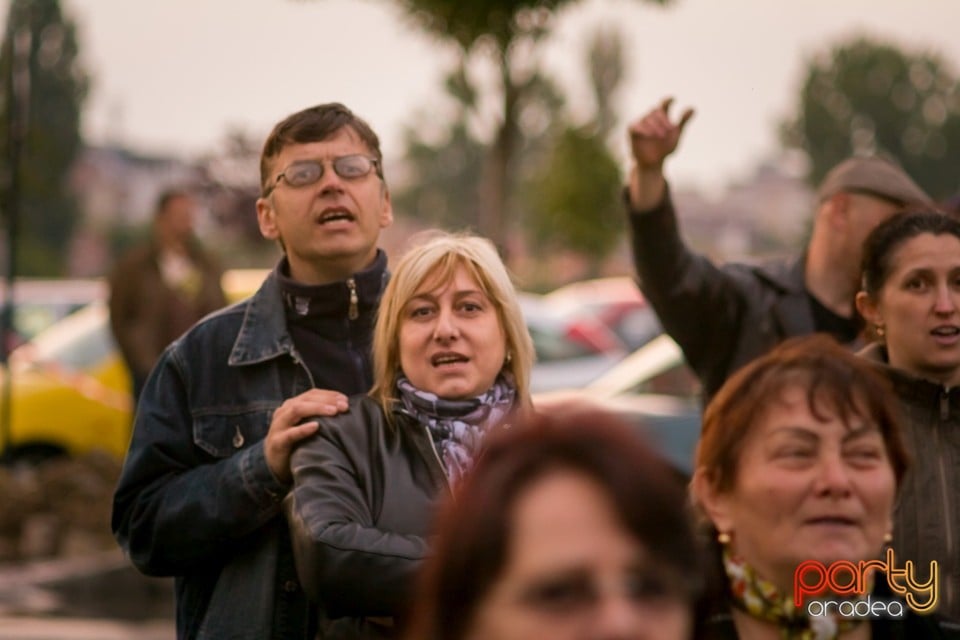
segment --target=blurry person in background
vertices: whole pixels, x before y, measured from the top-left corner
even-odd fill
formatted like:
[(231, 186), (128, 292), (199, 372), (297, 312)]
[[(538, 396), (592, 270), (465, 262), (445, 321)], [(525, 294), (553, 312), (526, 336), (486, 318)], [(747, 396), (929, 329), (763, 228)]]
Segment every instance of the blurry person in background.
[(613, 414), (572, 404), (529, 416), (493, 439), (466, 482), (448, 499), (439, 520), (433, 554), (422, 573), (406, 640), (683, 640), (693, 637), (694, 602), (698, 595), (703, 569), (688, 515), (684, 485), (678, 475)]
[(132, 439), (113, 501), (112, 532), (137, 568), (148, 575), (175, 576), (178, 639), (262, 638), (307, 640), (316, 636), (316, 616), (299, 583), (281, 503), (292, 485), (289, 458), (296, 443), (315, 432), (319, 423), (308, 418), (346, 411), (348, 395), (366, 392), (374, 382), (369, 353), (376, 309), (388, 277), (386, 254), (377, 247), (381, 230), (392, 222), (392, 204), (384, 176), (378, 136), (366, 122), (340, 103), (326, 103), (298, 111), (278, 122), (265, 140), (260, 161), (261, 195), (255, 206), (261, 235), (280, 244), (284, 254), (252, 297), (204, 318), (164, 352), (141, 393)]
[(901, 168), (878, 157), (852, 157), (833, 167), (819, 186), (809, 243), (794, 260), (757, 266), (731, 263), (719, 267), (684, 244), (663, 170), (664, 161), (675, 151), (682, 133), (694, 112), (688, 108), (675, 123), (668, 114), (672, 99), (667, 99), (629, 127), (633, 164), (624, 194), (632, 233), (633, 254), (641, 288), (657, 314), (666, 332), (680, 345), (688, 362), (702, 382), (708, 400), (732, 372), (787, 338), (823, 331), (845, 344), (856, 344), (860, 328), (853, 302), (859, 286), (859, 271), (862, 242), (870, 230), (907, 204), (928, 203), (930, 199)]
[(905, 440), (916, 463), (906, 476), (897, 507), (892, 546), (899, 557), (927, 568), (932, 560), (939, 563), (941, 591), (939, 612), (960, 621), (960, 388), (960, 218), (929, 209), (916, 209), (896, 216), (879, 226), (868, 238), (864, 247), (863, 288), (857, 299), (858, 307), (877, 339), (861, 353), (891, 380), (902, 409)]
[(489, 434), (530, 407), (529, 383), (534, 354), (514, 286), (493, 244), (476, 236), (439, 233), (409, 250), (398, 263), (383, 295), (375, 329), (373, 355), (376, 384), (369, 394), (352, 398), (347, 413), (320, 419), (317, 434), (300, 445), (292, 456), (294, 488), (285, 502), (299, 576), (307, 592), (331, 621), (321, 632), (321, 638), (394, 638), (397, 619), (411, 602), (414, 576), (430, 547), (428, 539), (436, 502), (469, 473)]
[(146, 378), (166, 346), (183, 333), (202, 317), (227, 304), (221, 285), (222, 270), (217, 259), (200, 245), (194, 233), (197, 203), (186, 190), (173, 189), (163, 192), (157, 200), (150, 239), (142, 244), (131, 249), (116, 262), (108, 278), (110, 321), (111, 329), (132, 377), (134, 401), (138, 399)]
[[(957, 637), (936, 615), (921, 615), (901, 602), (900, 617), (864, 616), (862, 605), (855, 615), (842, 615), (840, 606), (810, 606), (810, 599), (831, 600), (850, 598), (851, 605), (868, 597), (885, 602), (893, 597), (885, 571), (877, 570), (864, 582), (863, 593), (838, 593), (830, 590), (816, 595), (795, 592), (797, 568), (807, 561), (818, 562), (825, 570), (835, 562), (886, 560), (885, 546), (890, 537), (897, 491), (909, 463), (899, 427), (896, 402), (885, 379), (865, 360), (823, 334), (790, 339), (733, 374), (707, 406), (691, 484), (693, 497), (713, 546), (713, 572), (708, 576), (711, 588), (702, 611), (702, 639), (839, 639)], [(835, 583), (850, 585), (849, 571)]]

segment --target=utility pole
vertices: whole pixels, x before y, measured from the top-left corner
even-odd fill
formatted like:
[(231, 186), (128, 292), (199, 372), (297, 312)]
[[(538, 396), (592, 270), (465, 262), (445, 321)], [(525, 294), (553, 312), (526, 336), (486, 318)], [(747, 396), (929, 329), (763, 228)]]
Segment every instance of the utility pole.
[(21, 151), (28, 127), (30, 96), (30, 58), (32, 38), (29, 26), (25, 24), (18, 29), (9, 40), (10, 46), (10, 72), (7, 79), (8, 119), (8, 138), (7, 153), (8, 167), (5, 214), (7, 225), (7, 268), (5, 276), (6, 294), (0, 320), (0, 362), (4, 367), (0, 421), (0, 441), (3, 459), (9, 459), (11, 454), (12, 374), (9, 358), (10, 338), (12, 334), (15, 305), (14, 292), (19, 226)]

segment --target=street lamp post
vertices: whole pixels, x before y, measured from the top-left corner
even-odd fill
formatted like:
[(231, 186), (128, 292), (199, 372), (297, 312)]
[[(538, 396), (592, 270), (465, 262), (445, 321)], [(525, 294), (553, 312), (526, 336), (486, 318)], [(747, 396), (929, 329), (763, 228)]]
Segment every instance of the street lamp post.
[(32, 36), (28, 25), (19, 28), (10, 39), (10, 72), (7, 81), (8, 113), (8, 175), (6, 199), (7, 249), (6, 294), (0, 320), (0, 361), (5, 367), (2, 392), (2, 412), (0, 416), (0, 439), (4, 459), (9, 459), (11, 453), (12, 373), (9, 360), (10, 338), (12, 334), (15, 305), (14, 292), (19, 225), (20, 185), (20, 162), (22, 147), (27, 134), (30, 96), (30, 56)]

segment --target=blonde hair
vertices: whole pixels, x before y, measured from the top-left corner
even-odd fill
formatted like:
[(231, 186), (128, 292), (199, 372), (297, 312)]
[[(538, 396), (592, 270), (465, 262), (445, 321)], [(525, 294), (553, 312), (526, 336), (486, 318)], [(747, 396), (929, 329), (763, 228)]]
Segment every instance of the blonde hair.
[(375, 383), (369, 394), (382, 405), (389, 418), (391, 405), (397, 398), (396, 382), (400, 373), (399, 334), (403, 320), (404, 308), (426, 281), (439, 287), (452, 281), (458, 268), (463, 267), (477, 283), (484, 294), (492, 301), (505, 336), (507, 357), (501, 370), (510, 372), (515, 380), (519, 408), (529, 408), (530, 374), (535, 357), (534, 349), (511, 277), (490, 240), (473, 235), (433, 232), (421, 243), (408, 250), (399, 261), (382, 296), (373, 336), (373, 362)]

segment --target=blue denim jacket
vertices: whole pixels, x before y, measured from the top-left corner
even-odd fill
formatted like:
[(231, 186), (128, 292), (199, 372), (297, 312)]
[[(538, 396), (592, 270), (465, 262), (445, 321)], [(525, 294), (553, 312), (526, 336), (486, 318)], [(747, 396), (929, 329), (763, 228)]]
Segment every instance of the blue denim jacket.
[[(266, 462), (263, 443), (274, 410), (285, 400), (314, 386), (309, 371), (298, 354), (286, 327), (284, 307), (275, 269), (251, 298), (210, 315), (168, 347), (149, 377), (139, 403), (132, 440), (114, 498), (112, 525), (116, 538), (140, 572), (157, 576), (176, 576), (178, 638), (307, 638), (313, 632), (307, 602), (295, 573), (286, 523), (279, 510), (289, 487), (275, 479)], [(384, 276), (377, 291), (359, 291), (360, 296), (378, 301)], [(385, 273), (385, 259), (381, 253), (374, 267)], [(349, 298), (345, 283), (336, 283), (343, 288), (345, 317)], [(375, 301), (366, 311), (374, 313)]]

